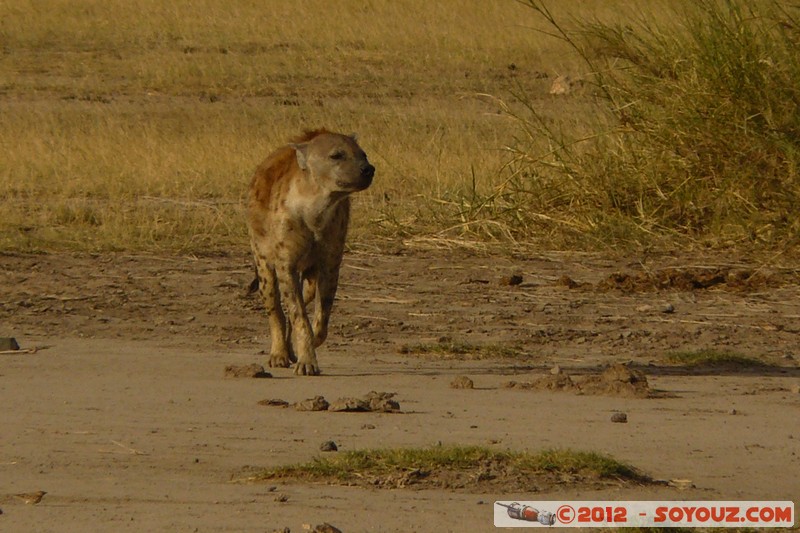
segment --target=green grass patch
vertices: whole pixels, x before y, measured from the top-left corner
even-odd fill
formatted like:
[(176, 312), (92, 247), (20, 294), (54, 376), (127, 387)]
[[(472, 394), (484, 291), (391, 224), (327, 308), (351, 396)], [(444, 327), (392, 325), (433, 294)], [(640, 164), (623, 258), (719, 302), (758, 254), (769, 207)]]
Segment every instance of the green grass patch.
[(690, 367), (709, 366), (726, 366), (749, 367), (755, 368), (769, 366), (768, 364), (756, 358), (732, 352), (709, 349), (704, 349), (693, 351), (684, 351), (668, 353), (665, 357), (666, 361), (672, 364)]
[(536, 453), (501, 451), (479, 446), (434, 446), (426, 448), (373, 449), (342, 452), (335, 455), (316, 458), (310, 462), (267, 469), (257, 473), (250, 479), (258, 481), (287, 478), (348, 484), (366, 482), (370, 484), (388, 485), (381, 480), (408, 480), (409, 472), (420, 482), (436, 486), (442, 480), (451, 480), (461, 474), (474, 481), (493, 481), (524, 484), (526, 480), (540, 480), (549, 478), (596, 481), (609, 480), (645, 483), (650, 479), (633, 467), (599, 453), (568, 450), (547, 450)]
[(448, 359), (477, 359), (510, 358), (523, 356), (525, 352), (519, 347), (514, 345), (492, 344), (476, 344), (465, 342), (447, 341), (433, 343), (403, 344), (398, 351), (402, 354), (430, 356)]

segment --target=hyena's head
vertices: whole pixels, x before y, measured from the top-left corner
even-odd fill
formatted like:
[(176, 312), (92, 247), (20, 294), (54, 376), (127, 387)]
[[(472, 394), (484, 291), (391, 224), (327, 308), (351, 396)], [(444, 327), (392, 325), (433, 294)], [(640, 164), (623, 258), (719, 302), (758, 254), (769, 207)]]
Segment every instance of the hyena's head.
[(371, 184), (375, 171), (374, 166), (370, 164), (365, 153), (357, 143), (354, 136), (326, 132), (316, 136), (309, 141), (304, 143), (290, 145), (296, 152), (298, 164), (303, 171), (308, 173), (320, 186), (332, 192), (354, 192), (364, 190)]

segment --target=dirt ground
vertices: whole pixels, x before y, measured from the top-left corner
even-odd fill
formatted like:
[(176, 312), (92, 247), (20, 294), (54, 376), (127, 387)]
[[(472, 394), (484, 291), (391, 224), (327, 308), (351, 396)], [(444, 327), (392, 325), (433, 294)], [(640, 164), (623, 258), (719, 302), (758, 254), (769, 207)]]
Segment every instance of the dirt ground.
[[(328, 522), (345, 531), (493, 531), (493, 500), (693, 499), (798, 500), (800, 485), (796, 469), (800, 447), (800, 286), (796, 270), (763, 267), (717, 256), (618, 258), (572, 254), (536, 254), (502, 257), (457, 251), (400, 251), (396, 254), (348, 253), (328, 342), (319, 350), (322, 377), (295, 377), (289, 369), (272, 369), (272, 379), (225, 378), (226, 365), (266, 364), (267, 328), (258, 300), (245, 295), (253, 274), (247, 254), (197, 258), (118, 255), (0, 255), (0, 336), (17, 338), (22, 351), (0, 354), (0, 530), (11, 531), (263, 531)], [(520, 451), (559, 448), (604, 452), (670, 484), (591, 486), (572, 483), (520, 492), (497, 490), (383, 489), (294, 482), (252, 483), (237, 481), (248, 468), (306, 461), (321, 455), (320, 443), (335, 440), (340, 450), (470, 443)], [(650, 398), (503, 387), (509, 381), (525, 382), (547, 376), (556, 364), (569, 376), (586, 376), (621, 361), (643, 372), (656, 395)], [(394, 392), (402, 413), (303, 412), (260, 405), (259, 400), (280, 398), (293, 403), (313, 397), (363, 396), (372, 390)], [(665, 362), (667, 352), (712, 349), (762, 359), (765, 367), (683, 368)], [(418, 346), (472, 346), (477, 354), (512, 353), (506, 357), (421, 355)], [(46, 490), (42, 503), (29, 506), (12, 495)], [(464, 374), (474, 381), (473, 389), (451, 389), (451, 380)], [(627, 413), (627, 423), (610, 422), (617, 411)]]

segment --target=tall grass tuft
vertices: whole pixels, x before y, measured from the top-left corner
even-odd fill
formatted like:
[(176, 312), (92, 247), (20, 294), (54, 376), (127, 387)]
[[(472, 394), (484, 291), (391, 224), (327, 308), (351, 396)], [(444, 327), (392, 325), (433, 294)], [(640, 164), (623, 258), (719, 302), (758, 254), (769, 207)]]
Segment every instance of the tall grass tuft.
[[(526, 4), (547, 23), (549, 34), (567, 45), (580, 57), (585, 71), (577, 94), (536, 100), (520, 86), (513, 98), (503, 103), (505, 113), (514, 119), (518, 133), (512, 145), (504, 179), (492, 192), (476, 199), (472, 191), (463, 195), (468, 208), (460, 211), (476, 224), (485, 219), (521, 238), (561, 239), (566, 246), (599, 247), (614, 245), (637, 247), (667, 244), (714, 246), (779, 247), (796, 245), (800, 222), (796, 215), (800, 191), (800, 8), (797, 4), (735, 0), (706, 0), (672, 3), (673, 16), (651, 18), (645, 11), (625, 23), (569, 19), (554, 14), (543, 1), (525, 0)], [(564, 98), (582, 98), (587, 102), (583, 124), (576, 127), (573, 116), (558, 117), (558, 109)]]

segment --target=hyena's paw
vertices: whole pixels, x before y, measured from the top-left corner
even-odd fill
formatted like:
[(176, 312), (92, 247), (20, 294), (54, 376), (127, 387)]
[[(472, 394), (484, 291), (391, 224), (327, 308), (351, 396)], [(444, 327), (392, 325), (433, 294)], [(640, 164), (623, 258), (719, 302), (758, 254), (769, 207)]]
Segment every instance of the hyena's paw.
[(287, 368), (291, 365), (292, 361), (289, 353), (285, 352), (279, 353), (271, 354), (268, 362), (268, 366), (272, 368)]
[(297, 375), (309, 375), (307, 376), (319, 375), (321, 371), (318, 364), (315, 360), (309, 362), (305, 362), (301, 360), (295, 365), (294, 372)]

